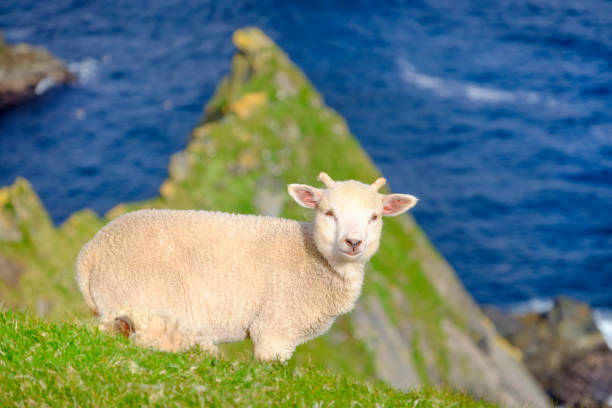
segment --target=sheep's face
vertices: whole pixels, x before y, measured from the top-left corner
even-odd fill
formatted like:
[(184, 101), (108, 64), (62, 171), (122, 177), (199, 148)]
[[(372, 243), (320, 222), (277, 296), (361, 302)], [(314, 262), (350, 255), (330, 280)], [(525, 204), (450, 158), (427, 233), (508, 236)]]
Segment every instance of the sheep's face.
[(374, 255), (378, 248), (382, 229), (382, 215), (393, 216), (403, 213), (416, 204), (417, 200), (414, 196), (403, 194), (378, 194), (377, 189), (382, 185), (379, 180), (372, 185), (367, 185), (353, 180), (338, 182), (334, 182), (322, 172), (327, 189), (319, 189), (306, 185), (299, 185), (293, 184), (288, 186), (289, 194), (301, 205), (315, 210), (313, 233), (315, 243), (318, 249), (328, 260), (336, 262), (366, 262)]

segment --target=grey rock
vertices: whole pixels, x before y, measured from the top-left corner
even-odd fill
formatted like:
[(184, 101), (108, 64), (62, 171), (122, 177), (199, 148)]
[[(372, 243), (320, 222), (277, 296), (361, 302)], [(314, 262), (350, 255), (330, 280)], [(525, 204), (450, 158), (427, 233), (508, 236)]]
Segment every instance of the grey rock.
[(17, 242), (21, 241), (22, 237), (22, 233), (15, 222), (14, 217), (12, 217), (0, 208), (0, 242)]
[(516, 405), (517, 401), (502, 385), (502, 381), (501, 374), (493, 360), (477, 346), (469, 336), (449, 321), (443, 323), (444, 332), (449, 341), (448, 341), (450, 364), (449, 382), (455, 387), (469, 391), (473, 394), (478, 395), (490, 395), (494, 393), (497, 395), (500, 401), (507, 405)]
[(498, 310), (489, 308), (485, 309), (500, 332), (504, 334), (507, 340), (522, 351), (525, 364), (544, 389), (549, 393), (554, 400), (566, 406), (605, 407), (605, 402), (612, 394), (612, 352), (607, 346), (595, 323), (589, 305), (565, 297), (555, 299), (553, 309), (544, 313), (530, 313), (518, 316), (506, 315)]
[(420, 379), (415, 370), (411, 355), (411, 340), (404, 337), (389, 319), (377, 297), (369, 296), (359, 300), (351, 316), (355, 329), (355, 336), (365, 343), (374, 355), (376, 372), (380, 378), (397, 388), (408, 389), (420, 385)]
[(591, 310), (586, 304), (576, 301), (564, 296), (561, 296), (555, 299), (554, 305), (550, 312), (546, 315), (548, 325), (555, 328), (559, 337), (566, 341), (575, 342), (580, 342), (585, 336), (600, 335), (599, 331), (594, 321)]
[(610, 407), (609, 403), (612, 399), (612, 352), (604, 345), (600, 345), (567, 362), (555, 376), (555, 380), (558, 385), (554, 390), (555, 397), (565, 406), (580, 407)]
[[(46, 88), (52, 84), (62, 84), (74, 81), (75, 77), (69, 71), (64, 63), (51, 55), (48, 51), (25, 44), (5, 45), (0, 36), (0, 110), (10, 107), (40, 93), (42, 88)], [(45, 87), (36, 87), (43, 82)]]
[(278, 216), (281, 214), (287, 193), (285, 184), (279, 179), (268, 177), (264, 177), (257, 182), (254, 204), (259, 214), (271, 216)]
[(40, 297), (37, 299), (36, 306), (36, 312), (38, 316), (43, 317), (47, 316), (51, 311), (53, 309), (54, 303), (52, 300)]
[(492, 321), (500, 335), (507, 338), (513, 335), (519, 331), (524, 327), (520, 320), (511, 315), (510, 315), (495, 307), (491, 306), (487, 306), (482, 309), (484, 314)]
[(19, 280), (24, 270), (23, 266), (1, 256), (0, 257), (0, 282), (6, 283), (5, 284), (10, 287), (15, 288), (19, 285)]
[(189, 173), (189, 165), (186, 153), (181, 151), (176, 153), (172, 155), (170, 160), (169, 169), (170, 176), (173, 180), (178, 181), (184, 180), (188, 177)]
[(285, 97), (292, 96), (296, 95), (298, 93), (298, 89), (291, 79), (286, 73), (282, 71), (277, 71), (274, 76), (274, 82), (278, 89), (277, 95), (280, 99), (284, 99)]

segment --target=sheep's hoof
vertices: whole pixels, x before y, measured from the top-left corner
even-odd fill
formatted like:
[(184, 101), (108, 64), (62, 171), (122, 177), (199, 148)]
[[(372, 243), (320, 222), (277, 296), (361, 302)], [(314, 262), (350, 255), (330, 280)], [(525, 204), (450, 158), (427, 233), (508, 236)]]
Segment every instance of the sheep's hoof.
[(114, 325), (114, 329), (123, 335), (124, 337), (129, 338), (130, 334), (134, 332), (134, 328), (132, 323), (130, 319), (126, 316), (121, 316), (116, 318), (115, 317)]

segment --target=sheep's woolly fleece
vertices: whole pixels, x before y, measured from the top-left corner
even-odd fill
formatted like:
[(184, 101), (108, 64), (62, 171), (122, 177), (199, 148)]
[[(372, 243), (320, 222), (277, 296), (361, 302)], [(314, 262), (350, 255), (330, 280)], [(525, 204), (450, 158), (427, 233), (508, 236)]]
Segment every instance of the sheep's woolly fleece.
[[(286, 360), (290, 358), (296, 346), (327, 331), (337, 316), (351, 311), (361, 291), (365, 263), (377, 251), (382, 224), (380, 217), (371, 215), (396, 214), (414, 205), (416, 198), (407, 195), (383, 195), (376, 191), (382, 185), (380, 180), (370, 186), (356, 181), (334, 182), (328, 176), (319, 176), (329, 188), (321, 190), (309, 186), (289, 185), (290, 194), (301, 204), (315, 208), (315, 221), (312, 224), (274, 217), (195, 211), (143, 210), (123, 215), (100, 230), (95, 237), (82, 248), (77, 260), (77, 282), (90, 309), (100, 317), (103, 328), (113, 329), (116, 318), (126, 316), (133, 325), (131, 336), (137, 344), (174, 352), (198, 344), (201, 348), (214, 352), (217, 344), (251, 338), (258, 360)], [(362, 243), (350, 248), (345, 235), (357, 236)], [(301, 202), (305, 194), (315, 201)], [(395, 205), (396, 212), (391, 214), (388, 207)], [(367, 217), (359, 222), (350, 218)], [(330, 217), (331, 208), (338, 213)]]

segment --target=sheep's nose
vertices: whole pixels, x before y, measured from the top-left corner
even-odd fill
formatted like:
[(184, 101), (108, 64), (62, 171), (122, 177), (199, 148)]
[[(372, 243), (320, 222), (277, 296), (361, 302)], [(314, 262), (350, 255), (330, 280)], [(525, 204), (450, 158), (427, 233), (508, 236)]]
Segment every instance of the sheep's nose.
[(346, 240), (345, 238), (345, 243), (349, 245), (352, 249), (354, 251), (361, 245), (362, 241), (362, 240), (347, 238)]

